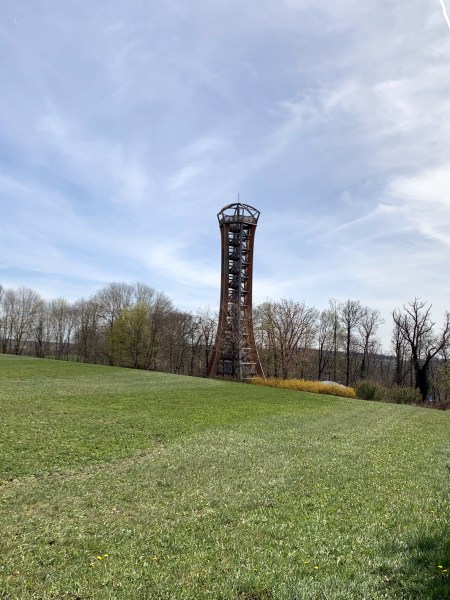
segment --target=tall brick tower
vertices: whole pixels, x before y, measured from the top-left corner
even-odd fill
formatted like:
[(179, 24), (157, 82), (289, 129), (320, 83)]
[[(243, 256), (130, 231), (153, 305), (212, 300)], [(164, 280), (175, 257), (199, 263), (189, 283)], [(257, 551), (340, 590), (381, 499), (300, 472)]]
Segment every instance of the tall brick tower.
[(207, 377), (224, 377), (242, 381), (255, 376), (264, 376), (256, 348), (253, 330), (252, 303), (253, 248), (256, 228), (260, 212), (253, 207), (240, 203), (226, 205), (218, 214), (222, 250), (221, 271), (221, 288), (219, 321), (215, 344), (206, 372)]

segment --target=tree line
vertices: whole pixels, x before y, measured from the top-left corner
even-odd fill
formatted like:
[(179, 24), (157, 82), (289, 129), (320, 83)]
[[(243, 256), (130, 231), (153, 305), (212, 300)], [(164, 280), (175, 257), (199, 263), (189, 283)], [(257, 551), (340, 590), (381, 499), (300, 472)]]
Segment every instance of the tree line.
[[(143, 283), (128, 284), (115, 282), (106, 286), (90, 297), (71, 302), (61, 298), (47, 301), (31, 288), (5, 289), (0, 284), (0, 347), (2, 353), (33, 355), (42, 358), (52, 358), (203, 376), (214, 344), (218, 315), (208, 307), (193, 312), (179, 311), (167, 295)], [(290, 299), (268, 300), (255, 307), (253, 316), (256, 344), (264, 371), (270, 377), (330, 380), (350, 386), (361, 380), (376, 381), (385, 386), (406, 386), (418, 388), (424, 401), (431, 396), (440, 401), (447, 401), (450, 396), (450, 316), (448, 312), (440, 329), (431, 318), (431, 305), (416, 298), (392, 312), (393, 328), (391, 346), (387, 352), (382, 351), (378, 330), (383, 321), (379, 311), (354, 300), (339, 301), (332, 299), (323, 311)]]

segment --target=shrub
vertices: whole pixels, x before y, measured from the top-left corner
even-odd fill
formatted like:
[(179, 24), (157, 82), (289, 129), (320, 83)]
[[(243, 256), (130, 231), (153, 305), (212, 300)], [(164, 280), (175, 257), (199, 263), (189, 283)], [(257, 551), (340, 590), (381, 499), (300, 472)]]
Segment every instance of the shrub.
[(344, 386), (336, 383), (326, 383), (318, 381), (306, 381), (299, 379), (289, 379), (285, 380), (276, 378), (267, 378), (253, 377), (250, 383), (254, 384), (283, 389), (288, 389), (313, 393), (324, 394), (352, 398), (357, 397), (353, 388)]
[(380, 401), (384, 399), (385, 393), (385, 389), (381, 385), (374, 381), (366, 380), (362, 380), (357, 383), (355, 387), (356, 397), (360, 399), (367, 400), (375, 400)]
[(386, 400), (398, 404), (417, 404), (421, 402), (421, 396), (419, 390), (411, 387), (400, 387), (396, 386), (386, 391)]

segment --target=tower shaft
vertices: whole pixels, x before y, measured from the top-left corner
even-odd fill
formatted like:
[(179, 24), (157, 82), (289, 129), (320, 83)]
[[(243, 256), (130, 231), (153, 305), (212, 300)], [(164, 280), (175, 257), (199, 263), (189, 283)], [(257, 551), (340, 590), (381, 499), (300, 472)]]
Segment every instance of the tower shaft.
[(256, 227), (260, 212), (247, 205), (238, 203), (225, 206), (218, 215), (221, 238), (221, 290), (218, 328), (215, 343), (207, 369), (206, 375), (210, 377), (219, 376), (243, 381), (254, 376), (264, 376), (257, 352), (253, 331), (252, 304), (253, 254)]

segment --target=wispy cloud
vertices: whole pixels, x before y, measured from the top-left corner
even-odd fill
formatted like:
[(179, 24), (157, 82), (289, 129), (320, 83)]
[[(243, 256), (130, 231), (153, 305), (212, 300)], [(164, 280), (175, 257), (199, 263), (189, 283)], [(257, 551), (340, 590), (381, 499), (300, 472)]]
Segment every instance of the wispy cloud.
[(142, 158), (133, 154), (133, 148), (128, 148), (123, 144), (97, 136), (84, 135), (82, 131), (59, 114), (55, 112), (51, 112), (42, 116), (37, 123), (37, 128), (45, 142), (44, 148), (50, 157), (70, 176), (72, 182), (86, 186), (92, 192), (100, 184), (104, 192), (108, 191), (103, 200), (107, 202), (122, 202), (126, 201), (128, 205), (136, 205), (140, 206), (151, 200), (155, 188), (149, 174), (145, 171)]
[(409, 222), (416, 232), (450, 249), (450, 199), (447, 192), (450, 184), (450, 168), (440, 166), (410, 177), (402, 177), (395, 180), (391, 185), (392, 196), (398, 199), (402, 206), (405, 220)]
[[(443, 310), (450, 294), (442, 275), (449, 260), (448, 158), (450, 151), (450, 74), (448, 38), (437, 3), (422, 3), (412, 11), (406, 0), (384, 5), (347, 0), (337, 3), (298, 0), (210, 3), (157, 0), (150, 4), (132, 0), (127, 3), (80, 0), (75, 8), (50, 0), (39, 10), (30, 2), (5, 5), (0, 31), (2, 35), (0, 117), (1, 278), (13, 286), (31, 283), (45, 291), (88, 290), (113, 279), (142, 280), (165, 291), (183, 306), (217, 304), (220, 273), (217, 210), (238, 197), (260, 209), (255, 258), (255, 297), (287, 295), (325, 307), (328, 297), (355, 297), (386, 310), (418, 294), (433, 300), (437, 310)], [(450, 26), (444, 0), (439, 0), (445, 21)]]
[(450, 31), (450, 20), (447, 11), (444, 1), (445, 0), (439, 0), (442, 10), (444, 18), (449, 29)]

